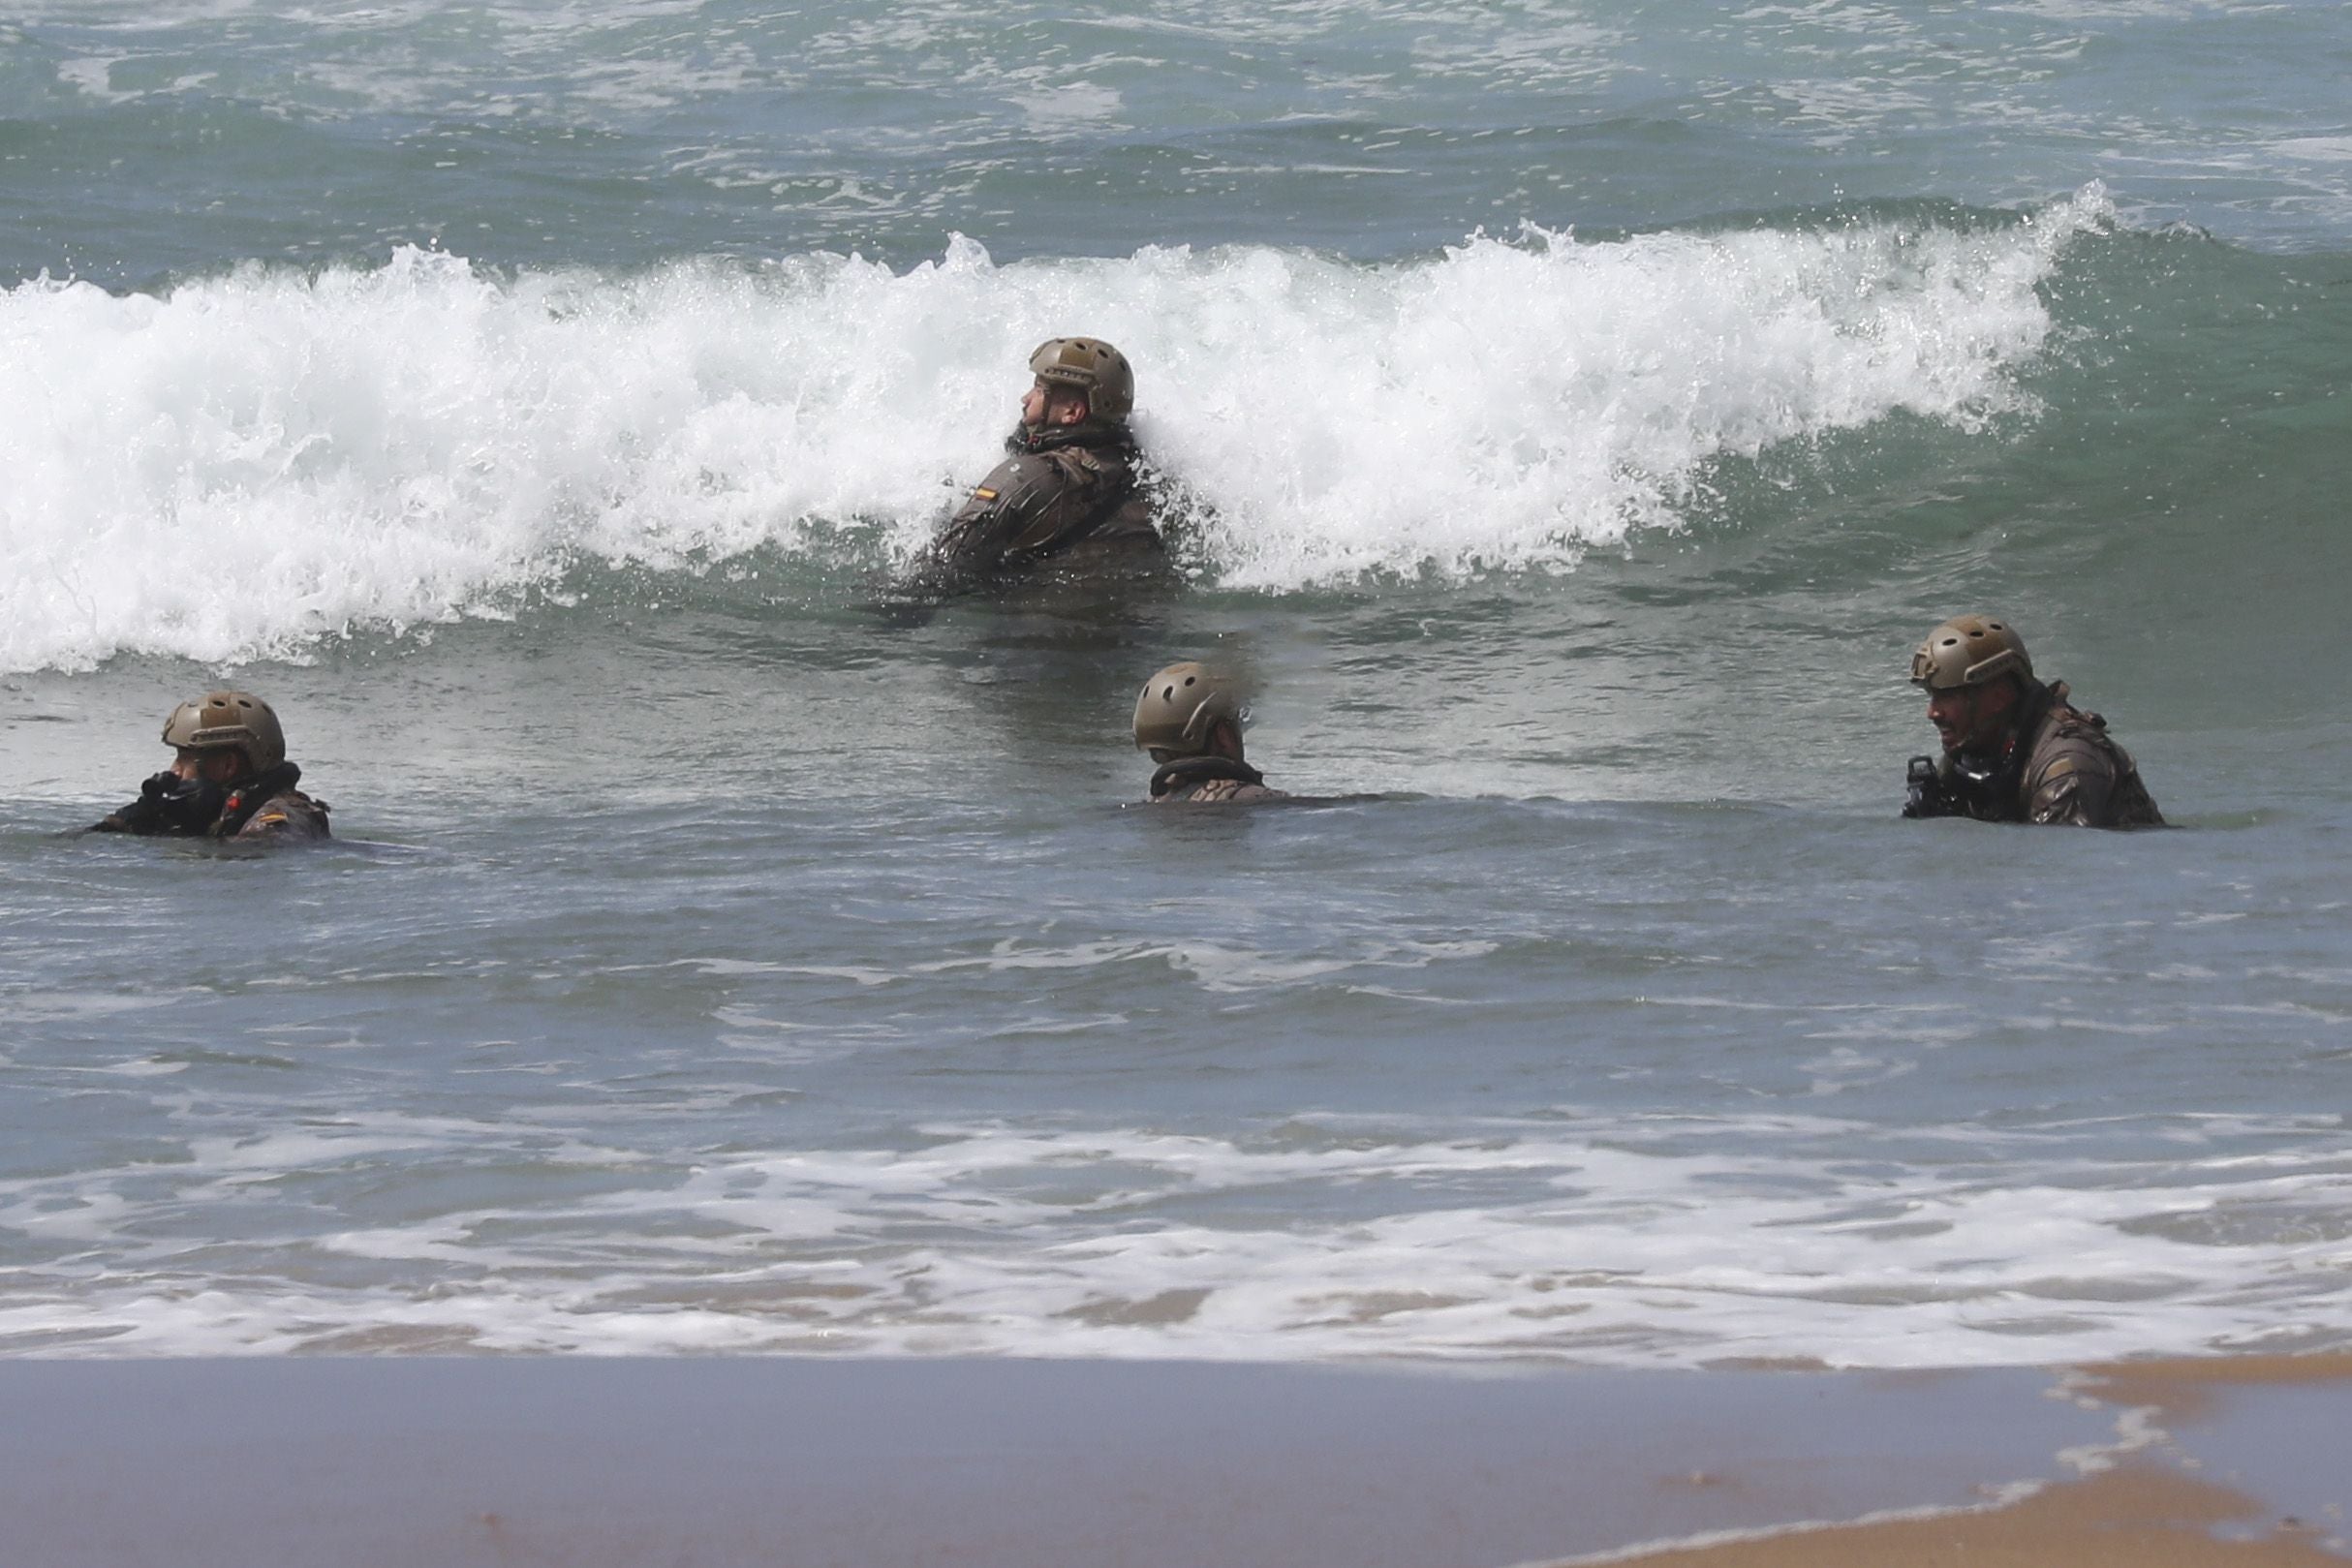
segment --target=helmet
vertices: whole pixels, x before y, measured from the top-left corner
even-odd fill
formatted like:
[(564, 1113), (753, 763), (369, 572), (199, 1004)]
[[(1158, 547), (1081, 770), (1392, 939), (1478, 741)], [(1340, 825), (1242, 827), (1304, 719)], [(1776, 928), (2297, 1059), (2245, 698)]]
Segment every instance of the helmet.
[(1123, 421), (1132, 410), (1134, 399), (1133, 374), (1128, 360), (1117, 349), (1099, 339), (1077, 337), (1049, 339), (1031, 355), (1030, 368), (1040, 382), (1075, 387), (1088, 393), (1090, 416), (1108, 421)]
[(1136, 749), (1147, 751), (1163, 750), (1185, 756), (1206, 753), (1211, 732), (1220, 721), (1240, 724), (1246, 711), (1234, 687), (1202, 663), (1188, 661), (1168, 665), (1150, 678), (1137, 698), (1132, 726)]
[(2031, 679), (2031, 664), (2023, 641), (2004, 621), (1974, 615), (1951, 618), (1934, 630), (1912, 653), (1910, 682), (1932, 692), (1980, 686), (2009, 674)]
[(285, 760), (286, 748), (281, 725), (269, 704), (242, 691), (216, 691), (200, 699), (181, 703), (168, 719), (161, 735), (165, 744), (177, 748), (201, 751), (235, 748), (243, 752), (255, 772), (266, 771)]

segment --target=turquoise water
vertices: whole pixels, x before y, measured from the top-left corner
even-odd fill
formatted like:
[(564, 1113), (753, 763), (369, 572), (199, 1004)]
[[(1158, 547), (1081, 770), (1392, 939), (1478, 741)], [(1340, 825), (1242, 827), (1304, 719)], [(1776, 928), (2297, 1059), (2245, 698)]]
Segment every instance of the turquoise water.
[(585, 9), (419, 3), (351, 9), (232, 4), (11, 6), (0, 19), (9, 231), (0, 267), (144, 287), (249, 259), (378, 265), (394, 244), (436, 244), (483, 263), (638, 268), (692, 255), (771, 259), (822, 248), (913, 264), (964, 232), (1005, 259), (1130, 255), (1139, 245), (1301, 245), (1367, 261), (1421, 257), (1480, 228), (1645, 229), (1846, 200), (1936, 197), (2012, 206), (2108, 181), (2143, 228), (2183, 221), (2265, 249), (2335, 250), (2352, 218), (2352, 132), (2344, 122), (2345, 23), (2333, 4), (2068, 3), (1714, 7), (1687, 3), (1414, 6), (1342, 0), (1262, 7), (1160, 6), (1147, 17), (1034, 4), (770, 7), (660, 2)]
[[(153, 1354), (315, 1348), (1510, 1358), (1686, 1366), (1777, 1358), (1902, 1367), (2345, 1342), (2347, 718), (2334, 671), (2352, 362), (2352, 27), (2340, 7), (1279, 8), (1119, 20), (1043, 9), (668, 6), (0, 11), (0, 1344), (23, 1353)], [(1033, 596), (893, 627), (863, 606), (993, 456), (1039, 337), (1104, 333), (1138, 362), (1138, 430), (1178, 501), (1185, 589), (1142, 603)], [(1903, 761), (1931, 738), (1903, 664), (1929, 624), (1996, 606), (2126, 741), (2179, 832), (2123, 837), (1897, 822)], [(59, 835), (128, 797), (173, 702), (220, 677), (270, 695), (343, 842), (267, 860)], [(1177, 818), (1127, 809), (1149, 772), (1123, 733), (1142, 675), (1181, 655), (1214, 655), (1258, 686), (1251, 756), (1289, 788), (1379, 796), (1323, 810)]]

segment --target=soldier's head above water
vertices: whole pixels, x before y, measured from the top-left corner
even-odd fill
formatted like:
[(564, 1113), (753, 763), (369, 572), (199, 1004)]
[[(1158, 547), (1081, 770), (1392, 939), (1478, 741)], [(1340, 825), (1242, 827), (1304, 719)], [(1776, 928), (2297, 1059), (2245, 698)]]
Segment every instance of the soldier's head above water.
[(1233, 684), (1198, 661), (1183, 661), (1166, 666), (1149, 679), (1138, 696), (1132, 720), (1133, 742), (1158, 764), (1213, 753), (1240, 761), (1244, 754), (1241, 724), (1247, 711)]
[(261, 773), (285, 761), (286, 750), (283, 729), (272, 707), (251, 693), (240, 691), (217, 691), (179, 704), (166, 720), (162, 735), (164, 743), (175, 748), (174, 775), (225, 784), (244, 775)]
[(1260, 773), (1245, 761), (1243, 735), (1248, 710), (1240, 690), (1229, 678), (1195, 661), (1173, 663), (1153, 675), (1138, 695), (1131, 725), (1134, 744), (1159, 765), (1150, 784), (1150, 799), (1156, 803), (1236, 803), (1284, 798), (1284, 792), (1266, 787)]
[(1131, 365), (1117, 349), (1098, 337), (1050, 338), (1033, 353), (1029, 364), (1035, 380), (1022, 401), (1022, 425), (1036, 430), (1090, 423), (1120, 424), (1126, 421), (1134, 404), (1134, 383)]
[(1929, 692), (1928, 715), (1947, 752), (1970, 750), (1995, 740), (2008, 730), (2032, 679), (2032, 664), (2022, 638), (2004, 620), (1974, 614), (1954, 617), (1938, 626), (1912, 651), (1910, 681)]

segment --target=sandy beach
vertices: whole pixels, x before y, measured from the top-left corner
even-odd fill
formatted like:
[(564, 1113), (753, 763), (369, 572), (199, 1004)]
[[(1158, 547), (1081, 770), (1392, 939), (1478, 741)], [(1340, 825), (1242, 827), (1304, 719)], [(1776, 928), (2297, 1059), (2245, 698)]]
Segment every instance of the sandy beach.
[(529, 1358), (283, 1358), (0, 1363), (0, 1509), (10, 1521), (8, 1561), (15, 1565), (488, 1564), (1092, 1565), (1449, 1568), (1628, 1559), (1661, 1563), (2314, 1564), (2346, 1560), (2340, 1433), (2352, 1358), (2270, 1359), (1927, 1374), (1344, 1368), (1161, 1363)]

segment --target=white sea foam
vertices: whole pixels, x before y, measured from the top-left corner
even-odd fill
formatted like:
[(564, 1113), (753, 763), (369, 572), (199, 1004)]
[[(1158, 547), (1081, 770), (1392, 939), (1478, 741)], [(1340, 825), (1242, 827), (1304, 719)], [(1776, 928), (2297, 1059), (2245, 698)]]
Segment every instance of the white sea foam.
[(1118, 340), (1141, 366), (1140, 433), (1202, 513), (1206, 559), (1227, 584), (1277, 590), (1379, 572), (1557, 569), (1641, 527), (1671, 527), (1711, 462), (1865, 425), (1899, 410), (1969, 427), (2021, 402), (2015, 380), (2051, 330), (2037, 288), (2069, 239), (2108, 211), (2095, 189), (2022, 225), (1967, 231), (1885, 224), (1587, 242), (1557, 234), (1473, 239), (1430, 261), (1377, 268), (1260, 248), (996, 265), (973, 243), (905, 272), (854, 259), (804, 256), (762, 269), (687, 263), (625, 280), (564, 272), (497, 278), (453, 256), (404, 248), (381, 268), (304, 275), (249, 267), (154, 298), (43, 279), (0, 294), (0, 669), (85, 665), (124, 650), (226, 661), (356, 628), (394, 628), (500, 607), (582, 561), (672, 568), (765, 546), (803, 551), (843, 524), (872, 524), (878, 547), (902, 556), (994, 457), (1038, 338), (1085, 329)]
[[(977, 1353), (1316, 1360), (1375, 1355), (1547, 1359), (1655, 1367), (1789, 1357), (1870, 1368), (2045, 1363), (2347, 1338), (2341, 1160), (2317, 1149), (2303, 1158), (2108, 1163), (2068, 1154), (2047, 1137), (1955, 1131), (1946, 1164), (1877, 1160), (1870, 1128), (1826, 1121), (1493, 1123), (1439, 1134), (1408, 1125), (1308, 1122), (1245, 1141), (1120, 1127), (931, 1126), (925, 1148), (736, 1152), (679, 1161), (564, 1136), (542, 1152), (559, 1169), (606, 1173), (585, 1187), (345, 1222), (331, 1193), (347, 1178), (379, 1189), (386, 1154), (417, 1143), (511, 1161), (511, 1127), (379, 1117), (332, 1133), (253, 1141), (207, 1178), (164, 1184), (139, 1168), (0, 1184), (0, 1221), (23, 1246), (0, 1304), (0, 1347), (190, 1355), (373, 1341), (609, 1352), (821, 1347), (868, 1353)], [(320, 1193), (315, 1230), (285, 1205), (253, 1225), (185, 1224), (189, 1213), (232, 1214), (274, 1170)], [(1831, 1162), (1755, 1147), (1758, 1141), (1843, 1148)], [(2273, 1134), (2305, 1139), (2320, 1128), (2278, 1122)], [(2198, 1215), (2237, 1214), (2221, 1231)]]

